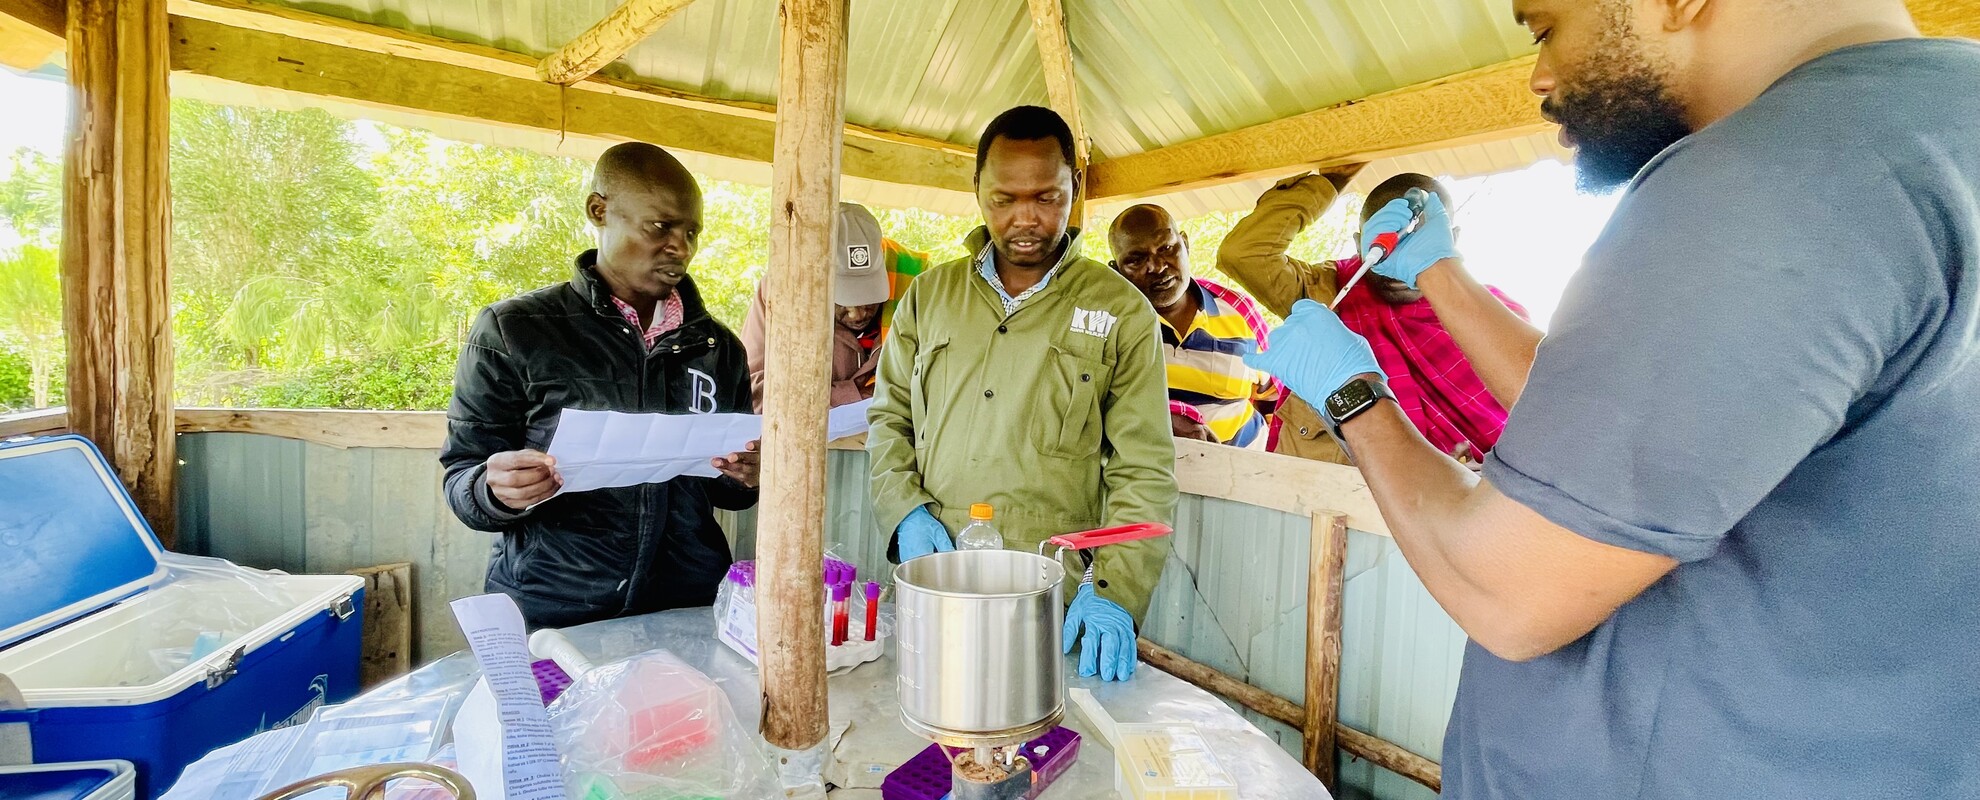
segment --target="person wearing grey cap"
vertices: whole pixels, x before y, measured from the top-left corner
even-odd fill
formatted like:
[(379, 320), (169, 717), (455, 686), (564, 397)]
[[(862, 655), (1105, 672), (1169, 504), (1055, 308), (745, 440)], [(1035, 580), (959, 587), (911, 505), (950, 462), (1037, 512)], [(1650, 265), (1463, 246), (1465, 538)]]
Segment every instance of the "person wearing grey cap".
[[(878, 220), (866, 207), (846, 201), (840, 204), (832, 265), (835, 318), (830, 403), (834, 407), (855, 403), (873, 396), (878, 351), (885, 334), (885, 310), (927, 261), (926, 255), (910, 252), (882, 236)], [(740, 335), (746, 351), (755, 411), (762, 412), (766, 351), (766, 309), (760, 282)]]

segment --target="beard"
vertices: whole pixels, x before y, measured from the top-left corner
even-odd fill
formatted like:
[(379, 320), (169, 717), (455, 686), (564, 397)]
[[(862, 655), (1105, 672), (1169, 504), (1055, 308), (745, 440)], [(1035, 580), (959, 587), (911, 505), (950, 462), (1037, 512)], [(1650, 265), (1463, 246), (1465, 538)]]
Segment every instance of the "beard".
[(1566, 81), (1542, 106), (1543, 115), (1560, 123), (1575, 147), (1579, 189), (1591, 193), (1607, 193), (1627, 183), (1656, 156), (1692, 132), (1684, 119), (1683, 108), (1664, 76), (1631, 31), (1626, 16), (1620, 13), (1610, 20), (1610, 28), (1571, 84)]

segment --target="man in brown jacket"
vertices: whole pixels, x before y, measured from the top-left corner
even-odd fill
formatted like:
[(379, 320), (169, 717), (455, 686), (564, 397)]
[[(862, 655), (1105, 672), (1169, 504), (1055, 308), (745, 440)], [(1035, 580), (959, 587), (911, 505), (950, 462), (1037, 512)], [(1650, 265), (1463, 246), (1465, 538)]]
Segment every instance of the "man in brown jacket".
[[(839, 208), (836, 251), (844, 255), (833, 262), (835, 317), (833, 336), (830, 405), (834, 408), (872, 398), (879, 351), (893, 307), (913, 277), (927, 266), (928, 256), (908, 249), (883, 237), (877, 218), (864, 206), (843, 201)], [(766, 352), (766, 307), (760, 283), (740, 334), (746, 351), (755, 412), (762, 413)]]
[[(1377, 359), (1391, 375), (1390, 387), (1413, 424), (1442, 453), (1475, 465), (1496, 442), (1508, 412), (1491, 396), (1420, 291), (1402, 282), (1373, 273), (1362, 279), (1336, 309), (1345, 326), (1369, 340)], [(1343, 281), (1363, 268), (1359, 258), (1309, 264), (1286, 255), (1292, 240), (1335, 201), (1351, 174), (1305, 175), (1281, 181), (1261, 196), (1254, 211), (1231, 229), (1218, 251), (1218, 267), (1275, 314), (1285, 318), (1299, 299), (1332, 305)], [(1281, 424), (1275, 452), (1314, 460), (1349, 463), (1315, 408), (1294, 394), (1279, 409)], [(1448, 198), (1448, 191), (1429, 176), (1405, 172), (1372, 188), (1360, 216), (1362, 222), (1413, 188)], [(1493, 289), (1496, 297), (1523, 318), (1525, 310)]]

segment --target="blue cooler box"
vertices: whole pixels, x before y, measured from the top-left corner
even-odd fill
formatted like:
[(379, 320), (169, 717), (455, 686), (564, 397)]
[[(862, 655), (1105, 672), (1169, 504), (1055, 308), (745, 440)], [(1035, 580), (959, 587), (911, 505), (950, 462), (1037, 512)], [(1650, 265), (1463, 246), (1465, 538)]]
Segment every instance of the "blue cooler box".
[[(294, 576), (256, 573), (250, 580), (175, 578), (160, 564), (161, 546), (98, 451), (83, 437), (60, 436), (0, 445), (0, 672), (20, 690), (25, 709), (8, 710), (0, 697), (0, 726), (26, 724), (36, 763), (126, 759), (137, 766), (136, 797), (154, 798), (168, 789), (184, 767), (211, 750), (263, 731), (307, 721), (316, 707), (345, 700), (357, 693), (363, 580), (353, 576)], [(204, 655), (176, 662), (153, 653), (166, 647)], [(223, 626), (209, 625), (217, 609), (232, 621)]]
[(134, 768), (128, 761), (115, 761), (0, 767), (0, 800), (134, 800)]

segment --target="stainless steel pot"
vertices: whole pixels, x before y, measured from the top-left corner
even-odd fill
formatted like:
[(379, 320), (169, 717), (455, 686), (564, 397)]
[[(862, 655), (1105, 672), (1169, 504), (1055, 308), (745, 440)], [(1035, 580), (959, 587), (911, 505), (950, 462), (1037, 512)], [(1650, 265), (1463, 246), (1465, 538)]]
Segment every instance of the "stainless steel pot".
[(1053, 559), (1030, 553), (1006, 550), (966, 550), (933, 554), (908, 561), (895, 571), (899, 693), (904, 724), (911, 730), (934, 741), (956, 747), (991, 747), (1021, 743), (1051, 729), (1064, 716), (1063, 661), (1057, 648), (1062, 631), (1065, 569)]
[[(1064, 661), (1060, 650), (1065, 608), (1065, 569), (1055, 557), (1012, 550), (970, 550), (932, 554), (911, 560), (896, 569), (896, 631), (899, 698), (905, 727), (927, 739), (954, 747), (982, 748), (1019, 744), (1050, 730), (1064, 717)], [(1067, 548), (1086, 548), (1167, 534), (1167, 525), (1147, 524), (1056, 537), (1045, 543)]]

